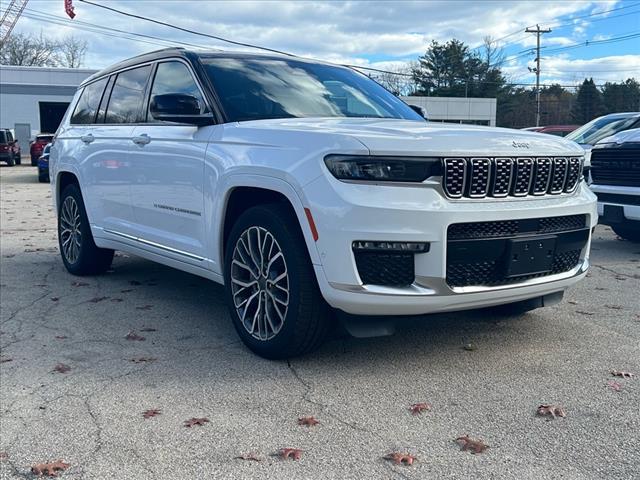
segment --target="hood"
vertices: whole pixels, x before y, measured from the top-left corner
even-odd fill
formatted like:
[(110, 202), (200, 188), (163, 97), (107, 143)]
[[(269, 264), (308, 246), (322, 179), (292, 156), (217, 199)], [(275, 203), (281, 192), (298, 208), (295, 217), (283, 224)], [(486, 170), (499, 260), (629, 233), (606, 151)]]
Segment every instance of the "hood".
[(574, 142), (555, 136), (512, 129), (394, 119), (326, 118), (295, 118), (252, 121), (239, 123), (242, 127), (249, 128), (349, 136), (359, 141), (375, 155), (398, 155), (465, 156), (521, 156), (584, 155), (584, 150)]

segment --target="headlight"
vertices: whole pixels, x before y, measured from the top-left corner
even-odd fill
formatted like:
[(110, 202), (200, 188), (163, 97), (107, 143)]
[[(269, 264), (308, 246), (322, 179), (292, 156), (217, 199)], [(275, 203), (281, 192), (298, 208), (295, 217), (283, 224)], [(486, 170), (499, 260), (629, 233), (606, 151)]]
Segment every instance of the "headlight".
[(330, 155), (324, 158), (326, 166), (337, 179), (344, 180), (400, 182), (421, 182), (432, 176), (441, 174), (441, 160), (437, 158), (413, 157), (371, 156), (358, 156)]

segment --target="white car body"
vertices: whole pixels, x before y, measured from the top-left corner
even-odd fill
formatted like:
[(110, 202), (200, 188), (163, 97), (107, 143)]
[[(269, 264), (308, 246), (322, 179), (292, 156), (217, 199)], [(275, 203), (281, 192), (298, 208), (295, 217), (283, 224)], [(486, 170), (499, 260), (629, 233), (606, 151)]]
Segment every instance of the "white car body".
[[(586, 230), (597, 224), (596, 200), (582, 180), (572, 192), (551, 195), (498, 198), (448, 198), (443, 192), (441, 178), (430, 178), (420, 183), (406, 184), (378, 182), (338, 181), (323, 162), (328, 154), (419, 157), (582, 157), (584, 151), (575, 143), (553, 136), (507, 129), (423, 122), (419, 120), (346, 118), (298, 118), (245, 121), (202, 126), (149, 124), (129, 125), (70, 125), (68, 112), (57, 134), (51, 153), (51, 178), (54, 200), (60, 197), (60, 176), (66, 172), (77, 177), (86, 205), (92, 233), (98, 247), (121, 250), (223, 283), (223, 234), (229, 199), (236, 188), (251, 187), (272, 191), (284, 196), (295, 211), (322, 296), (333, 307), (352, 314), (375, 315), (405, 315), (466, 309), (509, 303), (563, 291), (584, 277), (589, 265), (590, 238), (583, 244), (578, 265), (568, 271), (498, 286), (450, 287), (447, 283), (447, 229), (451, 224), (586, 215)], [(363, 284), (351, 250), (354, 241), (429, 242), (429, 252), (415, 256), (415, 282), (401, 287)], [(309, 219), (307, 209), (317, 230), (317, 238)], [(86, 143), (80, 140), (91, 135), (93, 139)]]

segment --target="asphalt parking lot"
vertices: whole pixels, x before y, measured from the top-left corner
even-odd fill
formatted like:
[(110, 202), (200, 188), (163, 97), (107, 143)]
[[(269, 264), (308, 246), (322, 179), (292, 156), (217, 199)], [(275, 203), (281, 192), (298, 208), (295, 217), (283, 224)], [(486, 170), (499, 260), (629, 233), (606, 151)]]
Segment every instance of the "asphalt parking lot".
[[(640, 477), (640, 245), (620, 240), (607, 228), (599, 226), (594, 237), (590, 277), (566, 294), (563, 304), (515, 318), (501, 318), (482, 310), (402, 320), (395, 336), (362, 340), (336, 334), (320, 351), (303, 358), (277, 362), (256, 358), (239, 341), (226, 312), (220, 285), (134, 257), (118, 254), (109, 273), (100, 277), (74, 278), (65, 271), (57, 252), (56, 225), (48, 185), (38, 183), (34, 167), (0, 167), (1, 249), (0, 478), (32, 478), (31, 465), (61, 459), (70, 465), (60, 478), (85, 479), (317, 478), (328, 479), (411, 478), (627, 479)], [(490, 447), (479, 455), (461, 450), (454, 439), (466, 434)], [(553, 420), (536, 416), (536, 407), (547, 403), (562, 406), (567, 416)], [(392, 452), (406, 452), (418, 458), (412, 466), (395, 465), (381, 457)], [(272, 455), (285, 446), (303, 450), (300, 460), (284, 460)], [(412, 416), (410, 404), (429, 402), (431, 410)], [(297, 425), (301, 416), (314, 416), (320, 423), (314, 426)], [(613, 377), (612, 369), (636, 373), (635, 379)], [(203, 425), (183, 426), (190, 418), (207, 418)], [(158, 408), (160, 414), (145, 419), (142, 412)], [(235, 458), (252, 453), (261, 461)]]

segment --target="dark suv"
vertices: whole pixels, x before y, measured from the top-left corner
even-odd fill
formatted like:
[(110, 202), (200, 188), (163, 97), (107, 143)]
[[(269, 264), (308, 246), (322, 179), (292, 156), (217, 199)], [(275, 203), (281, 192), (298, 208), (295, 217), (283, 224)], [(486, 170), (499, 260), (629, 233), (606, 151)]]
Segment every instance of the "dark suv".
[(13, 136), (13, 133), (8, 129), (0, 129), (0, 161), (6, 162), (10, 166), (19, 165), (21, 162), (21, 155), (20, 146)]

